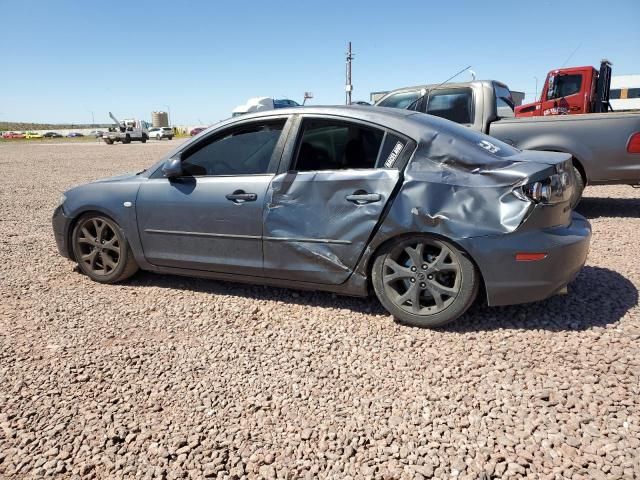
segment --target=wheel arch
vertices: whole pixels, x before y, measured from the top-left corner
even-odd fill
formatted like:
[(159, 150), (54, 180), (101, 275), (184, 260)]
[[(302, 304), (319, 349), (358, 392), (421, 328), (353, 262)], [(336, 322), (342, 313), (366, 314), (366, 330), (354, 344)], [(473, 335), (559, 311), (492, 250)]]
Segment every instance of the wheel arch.
[(413, 236), (428, 236), (451, 243), (453, 245), (472, 262), (478, 273), (480, 280), (480, 292), (486, 300), (486, 287), (483, 273), (478, 263), (468, 251), (459, 243), (452, 239), (440, 234), (432, 232), (405, 232), (391, 237), (385, 240), (377, 246), (366, 259), (365, 268), (365, 272), (367, 283), (367, 288), (369, 293), (373, 292), (372, 279), (372, 272), (374, 261), (379, 254), (394, 243)]

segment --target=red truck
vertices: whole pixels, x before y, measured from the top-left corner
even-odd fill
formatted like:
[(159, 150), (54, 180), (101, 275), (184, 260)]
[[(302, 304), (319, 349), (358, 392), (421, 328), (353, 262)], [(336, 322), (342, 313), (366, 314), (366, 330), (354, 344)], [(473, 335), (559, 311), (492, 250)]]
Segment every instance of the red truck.
[(540, 99), (535, 102), (515, 107), (515, 117), (527, 117), (557, 115), (568, 115), (590, 113), (600, 113), (612, 110), (609, 101), (612, 65), (608, 60), (602, 60), (599, 71), (590, 66), (563, 68), (550, 71), (545, 80)]

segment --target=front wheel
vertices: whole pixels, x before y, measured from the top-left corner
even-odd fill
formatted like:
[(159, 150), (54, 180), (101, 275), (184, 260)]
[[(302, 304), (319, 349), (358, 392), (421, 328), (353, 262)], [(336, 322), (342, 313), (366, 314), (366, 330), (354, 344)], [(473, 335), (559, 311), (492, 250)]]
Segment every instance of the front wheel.
[(156, 140), (159, 141), (162, 139), (161, 135), (157, 134), (159, 135), (156, 135)]
[(399, 240), (387, 246), (375, 258), (372, 270), (372, 281), (374, 290), (382, 305), (402, 323), (420, 327), (437, 327), (457, 319), (469, 308), (475, 299), (479, 286), (479, 276), (472, 261), (453, 245), (446, 241), (426, 235), (416, 235)]
[(89, 214), (80, 218), (72, 232), (72, 245), (74, 256), (81, 270), (94, 281), (105, 283), (114, 283), (125, 279), (133, 275), (138, 270), (138, 266), (126, 239), (117, 224), (108, 217), (98, 214)]

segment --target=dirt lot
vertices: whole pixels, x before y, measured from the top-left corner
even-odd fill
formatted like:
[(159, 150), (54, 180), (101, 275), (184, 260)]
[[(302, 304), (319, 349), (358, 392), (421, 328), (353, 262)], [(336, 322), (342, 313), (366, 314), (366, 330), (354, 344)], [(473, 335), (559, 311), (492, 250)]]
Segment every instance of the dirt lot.
[(592, 220), (594, 236), (587, 264), (566, 295), (531, 305), (501, 308), (474, 307), (462, 320), (439, 332), (397, 326), (374, 300), (141, 273), (123, 285), (107, 286), (91, 282), (57, 253), (49, 220), (61, 192), (74, 184), (147, 166), (169, 149), (170, 142), (125, 145), (83, 144), (0, 144), (0, 255), (0, 477), (195, 478), (509, 478), (631, 479), (640, 477), (640, 309), (637, 302), (640, 285), (640, 191), (627, 187), (589, 187), (580, 210)]

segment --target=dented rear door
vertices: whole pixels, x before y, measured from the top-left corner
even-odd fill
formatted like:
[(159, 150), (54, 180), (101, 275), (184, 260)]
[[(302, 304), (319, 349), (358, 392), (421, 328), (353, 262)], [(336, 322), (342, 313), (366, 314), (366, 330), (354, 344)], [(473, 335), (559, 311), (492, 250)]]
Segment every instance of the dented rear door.
[(264, 218), (263, 247), (265, 275), (273, 277), (326, 284), (340, 284), (347, 280), (355, 267), (398, 182), (400, 172), (396, 169), (369, 169), (282, 173), (273, 179), (267, 195)]

